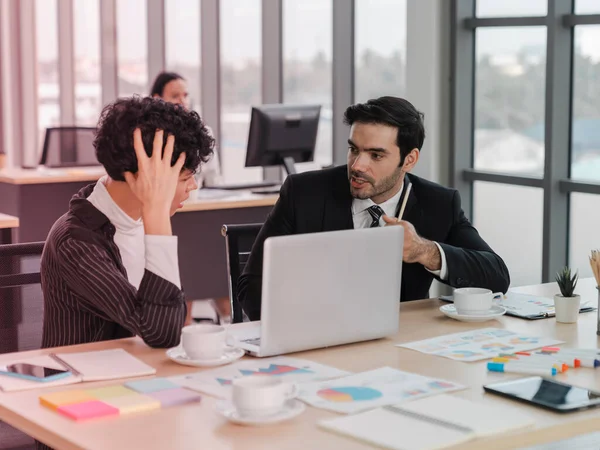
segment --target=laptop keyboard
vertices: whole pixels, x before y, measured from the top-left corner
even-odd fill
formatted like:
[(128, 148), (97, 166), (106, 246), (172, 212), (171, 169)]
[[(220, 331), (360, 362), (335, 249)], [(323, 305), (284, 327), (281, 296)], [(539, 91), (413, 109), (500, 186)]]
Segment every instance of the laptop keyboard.
[(261, 340), (260, 336), (259, 338), (255, 338), (243, 339), (242, 342), (252, 345), (260, 346)]

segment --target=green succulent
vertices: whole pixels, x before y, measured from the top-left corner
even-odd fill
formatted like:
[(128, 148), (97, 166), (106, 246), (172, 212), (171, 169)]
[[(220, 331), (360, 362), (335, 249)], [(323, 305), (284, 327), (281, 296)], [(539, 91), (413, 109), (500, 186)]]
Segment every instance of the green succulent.
[(556, 273), (556, 281), (558, 285), (562, 296), (565, 297), (573, 297), (575, 288), (577, 284), (578, 279), (578, 275), (577, 271), (573, 276), (569, 267), (564, 267), (562, 270)]

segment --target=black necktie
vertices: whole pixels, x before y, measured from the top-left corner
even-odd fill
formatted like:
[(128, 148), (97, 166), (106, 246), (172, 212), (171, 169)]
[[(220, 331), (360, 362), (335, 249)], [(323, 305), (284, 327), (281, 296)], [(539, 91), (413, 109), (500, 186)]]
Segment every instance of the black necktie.
[(367, 209), (373, 220), (370, 226), (371, 228), (379, 226), (380, 222), (379, 223), (381, 216), (385, 213), (382, 208), (377, 205), (373, 205)]

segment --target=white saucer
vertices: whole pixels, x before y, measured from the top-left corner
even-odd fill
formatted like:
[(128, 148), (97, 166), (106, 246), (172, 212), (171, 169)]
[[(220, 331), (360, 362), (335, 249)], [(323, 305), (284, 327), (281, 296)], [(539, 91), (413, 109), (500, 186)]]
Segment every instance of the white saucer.
[(183, 365), (197, 367), (212, 367), (227, 364), (236, 360), (244, 356), (245, 352), (243, 349), (227, 346), (221, 358), (202, 360), (194, 360), (188, 357), (181, 346), (174, 347), (166, 351), (166, 355), (173, 361)]
[(507, 310), (503, 307), (498, 305), (493, 305), (490, 310), (484, 313), (474, 314), (461, 314), (457, 313), (455, 306), (452, 304), (442, 305), (439, 309), (442, 313), (449, 317), (460, 321), (469, 322), (482, 322), (494, 319), (505, 314)]
[(230, 401), (226, 400), (221, 400), (216, 403), (216, 411), (231, 422), (240, 425), (261, 426), (273, 424), (289, 420), (301, 414), (305, 409), (305, 404), (296, 399), (290, 399), (285, 402), (282, 409), (277, 413), (265, 416), (247, 416), (241, 415)]

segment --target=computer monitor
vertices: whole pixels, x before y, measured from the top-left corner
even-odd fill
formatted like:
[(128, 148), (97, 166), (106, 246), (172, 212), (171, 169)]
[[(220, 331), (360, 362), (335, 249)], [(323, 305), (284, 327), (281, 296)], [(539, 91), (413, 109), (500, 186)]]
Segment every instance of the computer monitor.
[(246, 167), (283, 165), (289, 174), (296, 173), (294, 162), (313, 162), (321, 105), (297, 105), (271, 104), (252, 108), (251, 119), (245, 165)]
[(42, 153), (39, 164), (49, 167), (95, 166), (100, 164), (97, 159), (93, 143), (96, 129), (93, 127), (52, 127), (46, 129)]

